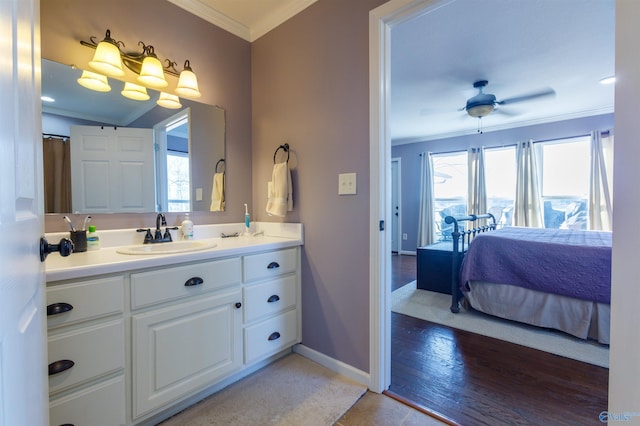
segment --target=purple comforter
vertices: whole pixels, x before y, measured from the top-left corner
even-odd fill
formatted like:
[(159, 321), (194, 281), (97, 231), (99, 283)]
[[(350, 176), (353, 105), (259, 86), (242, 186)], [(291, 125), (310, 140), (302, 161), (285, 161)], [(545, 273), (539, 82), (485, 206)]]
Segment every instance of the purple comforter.
[(471, 242), (463, 260), (460, 273), (460, 280), (463, 291), (467, 291), (466, 282), (473, 280), (514, 285), (534, 290), (604, 303), (610, 304), (611, 270), (611, 254), (612, 234), (609, 232), (511, 227), (480, 234)]

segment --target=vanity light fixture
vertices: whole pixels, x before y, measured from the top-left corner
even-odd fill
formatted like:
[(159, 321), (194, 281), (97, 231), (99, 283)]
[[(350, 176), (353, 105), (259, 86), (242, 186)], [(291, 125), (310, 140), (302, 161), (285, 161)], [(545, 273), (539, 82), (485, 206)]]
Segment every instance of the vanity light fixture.
[(126, 97), (130, 99), (141, 101), (145, 101), (150, 99), (150, 98), (145, 87), (138, 85), (133, 83), (125, 82), (123, 90), (121, 92), (122, 96)]
[(164, 76), (162, 64), (155, 54), (153, 46), (145, 46), (144, 48), (145, 54), (137, 80), (147, 86), (156, 89), (160, 89), (165, 88), (168, 84)]
[[(111, 38), (109, 29), (107, 29), (105, 37), (102, 41), (97, 44), (95, 54), (89, 64), (93, 69), (108, 76), (117, 77), (124, 76), (124, 72), (121, 58), (119, 45), (122, 42), (118, 42)], [(95, 45), (94, 37), (90, 39)]]
[(163, 107), (171, 109), (176, 109), (182, 106), (179, 100), (178, 96), (162, 92), (161, 91), (158, 101), (157, 99), (157, 104)]
[(188, 98), (196, 98), (201, 96), (201, 94), (198, 87), (197, 78), (195, 74), (190, 66), (189, 60), (185, 60), (184, 69), (180, 74), (178, 84), (175, 91), (178, 95)]
[(89, 71), (83, 70), (81, 77), (77, 81), (80, 85), (89, 89), (100, 92), (108, 92), (112, 90), (108, 82), (107, 77), (101, 74), (96, 73)]
[[(176, 63), (168, 59), (164, 59), (168, 65), (163, 67), (163, 62), (156, 56), (153, 45), (146, 45), (141, 41), (137, 44), (142, 47), (142, 52), (124, 52), (124, 43), (112, 39), (109, 28), (107, 28), (105, 38), (98, 43), (95, 36), (91, 36), (89, 41), (80, 41), (81, 45), (96, 49), (93, 59), (89, 63), (92, 69), (106, 76), (121, 77), (125, 74), (123, 66), (138, 75), (137, 79), (140, 84), (146, 87), (161, 90), (168, 86), (166, 75), (180, 77), (175, 91), (179, 95), (186, 98), (196, 98), (201, 96), (198, 86), (196, 76), (191, 67), (189, 60), (185, 61), (184, 71), (178, 72), (175, 67)], [(129, 93), (133, 96), (142, 96), (132, 92), (126, 88), (121, 93), (126, 97)], [(180, 105), (177, 96), (173, 95), (171, 105)]]

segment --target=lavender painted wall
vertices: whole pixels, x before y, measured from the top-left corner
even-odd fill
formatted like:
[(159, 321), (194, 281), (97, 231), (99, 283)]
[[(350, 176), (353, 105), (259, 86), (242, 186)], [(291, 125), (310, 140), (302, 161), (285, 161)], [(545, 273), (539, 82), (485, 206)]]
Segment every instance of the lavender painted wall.
[[(141, 40), (154, 45), (156, 54), (161, 58), (168, 58), (180, 62), (188, 58), (197, 75), (202, 97), (197, 101), (213, 105), (219, 105), (226, 110), (226, 158), (227, 172), (226, 211), (220, 213), (196, 212), (191, 216), (195, 223), (221, 223), (242, 222), (244, 213), (243, 203), (250, 201), (252, 196), (251, 109), (251, 44), (201, 19), (166, 1), (148, 0), (116, 0), (88, 2), (84, 0), (41, 0), (41, 23), (42, 57), (61, 63), (72, 64), (86, 63), (92, 56), (93, 50), (80, 45), (80, 40), (88, 40), (91, 35), (102, 40), (108, 27), (113, 37), (126, 43), (126, 50), (137, 51), (136, 43)], [(154, 223), (155, 214), (110, 214), (106, 215), (94, 215), (93, 220), (100, 229), (146, 227)], [(66, 230), (60, 215), (47, 215), (45, 219), (45, 230), (49, 232)], [(167, 218), (170, 224), (180, 224), (183, 214), (170, 214)], [(211, 161), (212, 171), (217, 159)]]
[(407, 233), (407, 240), (401, 241), (401, 251), (415, 252), (417, 248), (419, 205), (420, 153), (427, 151), (437, 152), (463, 151), (470, 147), (493, 147), (513, 144), (518, 141), (529, 140), (547, 140), (588, 134), (593, 130), (606, 130), (613, 129), (614, 114), (605, 114), (597, 116), (556, 122), (550, 124), (530, 126), (481, 134), (477, 134), (429, 141), (392, 146), (392, 157), (401, 159), (402, 229), (402, 233)]
[[(291, 145), (291, 163), (294, 185), (294, 209), (283, 221), (303, 222), (305, 229), (305, 244), (302, 257), (302, 300), (303, 344), (324, 354), (364, 371), (369, 371), (369, 190), (368, 13), (385, 0), (321, 0), (254, 42), (252, 48), (253, 126), (253, 188), (254, 218), (263, 221), (282, 221), (267, 215), (264, 209), (275, 149), (285, 141)], [(338, 195), (338, 173), (357, 173), (357, 195)]]

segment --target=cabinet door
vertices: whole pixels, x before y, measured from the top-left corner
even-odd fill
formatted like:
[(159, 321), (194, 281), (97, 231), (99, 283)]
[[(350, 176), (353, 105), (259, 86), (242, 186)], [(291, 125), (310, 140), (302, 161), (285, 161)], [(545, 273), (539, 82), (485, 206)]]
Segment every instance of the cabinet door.
[(214, 296), (184, 303), (132, 316), (133, 354), (134, 417), (140, 416), (206, 387), (241, 366), (242, 346), (241, 309), (235, 305), (241, 301), (241, 294), (239, 289)]

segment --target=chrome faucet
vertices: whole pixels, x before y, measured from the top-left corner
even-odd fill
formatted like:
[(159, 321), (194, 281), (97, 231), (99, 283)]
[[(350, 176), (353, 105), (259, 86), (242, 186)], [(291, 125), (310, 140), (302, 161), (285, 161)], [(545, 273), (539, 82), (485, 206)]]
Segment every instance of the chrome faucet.
[[(153, 243), (157, 243), (172, 242), (172, 238), (170, 230), (176, 230), (179, 228), (177, 226), (173, 227), (167, 227), (166, 219), (164, 213), (158, 213), (156, 217), (156, 224), (155, 235), (152, 235), (150, 228), (145, 228), (137, 229), (137, 232), (145, 232), (145, 235), (143, 243), (146, 244)], [(161, 227), (166, 226), (164, 234), (162, 232)]]

